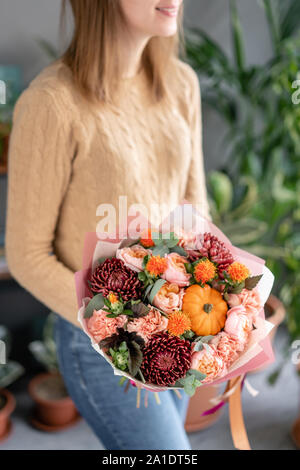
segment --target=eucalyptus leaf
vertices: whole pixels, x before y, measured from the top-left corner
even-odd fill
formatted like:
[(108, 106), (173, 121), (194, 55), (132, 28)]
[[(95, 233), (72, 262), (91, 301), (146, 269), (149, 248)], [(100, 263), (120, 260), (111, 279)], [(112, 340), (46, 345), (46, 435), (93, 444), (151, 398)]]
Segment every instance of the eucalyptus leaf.
[(143, 360), (143, 357), (140, 346), (134, 341), (131, 342), (127, 344), (127, 345), (129, 353), (129, 357), (128, 364), (129, 371), (132, 376), (135, 377), (139, 370)]
[(155, 296), (159, 291), (161, 288), (166, 282), (166, 280), (162, 279), (158, 279), (154, 284), (150, 292), (149, 297), (149, 301), (152, 305)]
[(95, 295), (89, 302), (85, 310), (84, 314), (84, 318), (89, 318), (93, 315), (93, 311), (96, 310), (101, 310), (104, 305), (104, 299), (103, 295), (99, 293), (100, 294)]

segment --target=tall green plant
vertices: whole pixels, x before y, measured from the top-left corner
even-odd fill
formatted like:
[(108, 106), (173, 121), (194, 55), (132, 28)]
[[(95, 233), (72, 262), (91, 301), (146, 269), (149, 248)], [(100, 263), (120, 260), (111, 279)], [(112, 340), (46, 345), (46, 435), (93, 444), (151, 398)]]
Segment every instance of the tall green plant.
[[(300, 106), (292, 103), (293, 85), (300, 70), (300, 36), (298, 32), (300, 23), (300, 0), (260, 0), (265, 16), (273, 46), (273, 56), (264, 65), (248, 65), (245, 53), (245, 42), (236, 0), (229, 0), (230, 24), (233, 53), (232, 60), (215, 40), (199, 28), (190, 28), (186, 33), (187, 59), (203, 80), (202, 92), (203, 100), (222, 116), (226, 130), (223, 160), (220, 164), (221, 175), (212, 173), (209, 178), (212, 198), (211, 205), (214, 218), (237, 244), (264, 258), (276, 277), (275, 291), (286, 305), (288, 313), (288, 327), (292, 338), (300, 336), (300, 153)], [(230, 204), (224, 204), (231, 184)], [(242, 203), (246, 192), (252, 205)], [(227, 195), (224, 199), (220, 192), (225, 194), (227, 186)]]

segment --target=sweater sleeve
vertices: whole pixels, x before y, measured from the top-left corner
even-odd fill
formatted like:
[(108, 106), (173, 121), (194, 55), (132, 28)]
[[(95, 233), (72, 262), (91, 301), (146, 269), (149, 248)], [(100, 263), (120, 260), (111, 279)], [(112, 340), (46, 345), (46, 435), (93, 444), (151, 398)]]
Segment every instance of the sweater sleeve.
[(192, 153), (185, 195), (185, 199), (194, 204), (197, 205), (199, 212), (204, 214), (209, 220), (212, 220), (209, 207), (207, 193), (205, 171), (202, 144), (202, 127), (201, 104), (201, 95), (198, 77), (195, 71), (189, 66), (192, 80), (192, 94), (190, 102), (190, 117)]
[(48, 307), (79, 327), (76, 317), (77, 307), (74, 278), (74, 272), (62, 263), (53, 252), (53, 244), (56, 226), (60, 211), (60, 207), (69, 183), (75, 149), (74, 139), (71, 139), (71, 124), (65, 121), (62, 108), (48, 91), (28, 88), (20, 97), (14, 110), (12, 131), (9, 150), (8, 191), (6, 230), (6, 255), (8, 266), (13, 277), (34, 296)]

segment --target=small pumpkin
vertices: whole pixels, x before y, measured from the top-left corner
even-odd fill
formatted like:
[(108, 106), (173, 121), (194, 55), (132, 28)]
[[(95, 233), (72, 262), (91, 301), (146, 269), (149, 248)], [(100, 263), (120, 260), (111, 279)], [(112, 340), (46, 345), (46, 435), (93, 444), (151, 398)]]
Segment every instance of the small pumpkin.
[(228, 307), (220, 292), (206, 284), (202, 288), (200, 285), (194, 284), (186, 289), (183, 299), (182, 306), (182, 311), (190, 317), (192, 330), (199, 336), (215, 335), (223, 328), (225, 324)]

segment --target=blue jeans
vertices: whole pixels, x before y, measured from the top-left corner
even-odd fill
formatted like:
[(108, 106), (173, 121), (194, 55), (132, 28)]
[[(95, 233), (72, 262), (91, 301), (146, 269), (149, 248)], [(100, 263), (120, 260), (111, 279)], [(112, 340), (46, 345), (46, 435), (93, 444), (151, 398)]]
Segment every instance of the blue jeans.
[(161, 392), (159, 395), (161, 402), (160, 406), (156, 402), (153, 393), (149, 392), (147, 409), (144, 405), (144, 390), (142, 390), (140, 408), (136, 409), (136, 399), (137, 391), (135, 387), (130, 386), (128, 392), (124, 393), (124, 387), (119, 386), (120, 377), (114, 375), (111, 366), (92, 348), (90, 340), (83, 331), (61, 317), (57, 314), (54, 330), (59, 367), (65, 382), (66, 387), (78, 410), (82, 416), (87, 422), (103, 445), (109, 450), (190, 450), (189, 441), (184, 429), (184, 424), (188, 402), (188, 397), (182, 392), (182, 399), (178, 398), (172, 391)]

